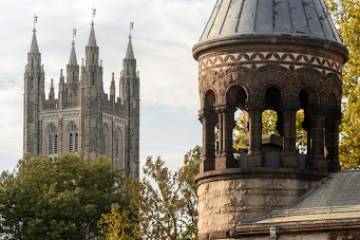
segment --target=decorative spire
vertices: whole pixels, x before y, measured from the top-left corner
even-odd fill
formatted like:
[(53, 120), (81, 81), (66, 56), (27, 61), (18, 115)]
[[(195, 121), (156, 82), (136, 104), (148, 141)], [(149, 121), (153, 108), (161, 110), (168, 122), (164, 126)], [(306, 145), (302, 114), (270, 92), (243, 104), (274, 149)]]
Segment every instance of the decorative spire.
[(77, 65), (77, 61), (75, 49), (75, 44), (74, 39), (76, 35), (76, 30), (77, 29), (73, 28), (73, 37), (72, 46), (71, 53), (69, 61), (69, 65)]
[(113, 71), (112, 76), (111, 87), (109, 88), (114, 89), (115, 89), (115, 80), (114, 73)]
[(93, 19), (94, 19), (96, 13), (96, 9), (93, 8), (92, 11), (92, 17), (91, 30), (88, 43), (88, 46), (92, 47), (96, 47), (97, 46), (96, 41), (94, 29), (94, 23)]
[(53, 93), (54, 92), (54, 88), (53, 79), (51, 79), (51, 81), (50, 92)]
[(39, 53), (38, 45), (36, 35), (36, 27), (38, 16), (34, 15), (34, 23), (33, 34), (31, 46), (30, 51), (30, 53)]
[(132, 33), (134, 25), (134, 23), (132, 22), (130, 22), (130, 29), (129, 40), (125, 58), (128, 59), (134, 59), (134, 54), (132, 44)]

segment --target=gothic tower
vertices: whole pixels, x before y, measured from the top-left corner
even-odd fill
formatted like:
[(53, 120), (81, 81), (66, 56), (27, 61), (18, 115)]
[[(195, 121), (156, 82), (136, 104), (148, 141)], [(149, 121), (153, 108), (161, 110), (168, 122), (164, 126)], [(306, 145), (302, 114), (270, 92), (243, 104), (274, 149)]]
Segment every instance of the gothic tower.
[(32, 155), (36, 155), (40, 154), (41, 145), (40, 120), (40, 112), (42, 109), (42, 105), (45, 99), (44, 86), (44, 72), (43, 67), (41, 63), (41, 54), (39, 51), (36, 35), (36, 30), (34, 26), (33, 34), (30, 51), (28, 52), (27, 63), (25, 68), (24, 79), (24, 136), (23, 147), (24, 153), (28, 153)]
[[(229, 230), (237, 225), (255, 218), (261, 217), (297, 199), (330, 173), (340, 169), (338, 154), (339, 126), (341, 120), (342, 68), (347, 59), (348, 53), (340, 39), (323, 0), (289, 0), (279, 1), (257, 0), (218, 0), (199, 42), (193, 47), (193, 56), (199, 63), (199, 88), (201, 108), (199, 116), (203, 126), (203, 157), (200, 167), (200, 173), (197, 179), (199, 202), (199, 212), (198, 231), (199, 239), (227, 239)], [(263, 114), (267, 109), (277, 116), (276, 131), (269, 135), (263, 135)], [(235, 123), (239, 116), (243, 116), (241, 131), (246, 137), (243, 143), (246, 147), (235, 150), (233, 138)], [(296, 144), (297, 140), (296, 125), (302, 125), (304, 135), (305, 149), (300, 151)], [(297, 113), (303, 118), (302, 122), (297, 121)]]
[(99, 48), (96, 42), (94, 27), (94, 23), (92, 21), (89, 39), (85, 51), (85, 64), (81, 68), (81, 98), (80, 102), (81, 108), (81, 133), (80, 138), (82, 151), (84, 152), (89, 159), (95, 158), (100, 151), (101, 153), (102, 119), (101, 109), (102, 101), (103, 85), (102, 76), (103, 70), (99, 58)]
[(41, 64), (41, 58), (34, 29), (33, 37), (24, 76), (25, 85), (24, 98), (24, 154), (30, 154), (33, 158), (42, 155), (48, 156), (51, 161), (56, 161), (59, 154), (74, 152), (83, 152), (86, 159), (96, 159), (100, 154), (110, 158), (114, 167), (124, 170), (124, 174), (133, 178), (139, 178), (139, 121), (140, 99), (140, 81), (133, 50), (131, 34), (128, 43), (119, 85), (121, 90), (116, 93), (115, 74), (110, 78), (110, 94), (105, 93), (103, 87), (103, 73), (102, 62), (99, 57), (99, 49), (95, 36), (94, 23), (92, 20), (89, 38), (85, 51), (85, 56), (80, 67), (77, 61), (74, 38), (77, 32), (74, 28), (69, 61), (66, 66), (65, 71), (60, 69), (59, 90), (56, 98), (53, 79), (51, 79), (50, 89), (47, 100), (44, 94), (44, 70)]
[(123, 61), (123, 72), (121, 72), (120, 87), (119, 86), (120, 91), (121, 101), (125, 105), (128, 119), (130, 119), (127, 130), (127, 135), (129, 139), (128, 143), (125, 150), (129, 160), (126, 164), (128, 165), (128, 169), (131, 171), (133, 176), (139, 176), (139, 143), (140, 121), (140, 84), (139, 75), (137, 71), (136, 62), (134, 55), (132, 43), (132, 37), (130, 33), (129, 40), (126, 55)]

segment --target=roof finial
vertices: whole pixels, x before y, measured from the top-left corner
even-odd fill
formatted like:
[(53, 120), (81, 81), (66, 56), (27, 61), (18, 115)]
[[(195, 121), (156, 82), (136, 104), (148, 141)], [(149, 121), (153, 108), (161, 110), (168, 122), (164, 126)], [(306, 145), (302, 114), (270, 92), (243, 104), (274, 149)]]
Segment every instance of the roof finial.
[(76, 31), (77, 31), (73, 26), (73, 39), (72, 44), (74, 45), (75, 44), (74, 40), (76, 35)]
[(94, 25), (94, 18), (96, 15), (96, 9), (94, 8), (92, 8), (92, 23), (90, 24)]
[(132, 34), (134, 27), (134, 22), (130, 21), (130, 31), (129, 38), (132, 38)]
[(35, 13), (34, 15), (34, 27), (33, 32), (36, 32), (36, 26), (38, 19), (38, 17)]

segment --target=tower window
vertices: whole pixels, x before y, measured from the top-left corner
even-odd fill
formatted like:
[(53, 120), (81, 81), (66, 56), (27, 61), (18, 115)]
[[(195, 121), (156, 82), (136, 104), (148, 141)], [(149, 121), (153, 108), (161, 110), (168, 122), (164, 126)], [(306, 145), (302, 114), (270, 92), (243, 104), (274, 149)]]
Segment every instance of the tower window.
[(48, 154), (57, 154), (58, 152), (58, 140), (57, 129), (54, 124), (52, 124), (48, 126)]
[(68, 151), (71, 152), (77, 152), (78, 150), (78, 129), (75, 123), (71, 122), (69, 125), (68, 130)]

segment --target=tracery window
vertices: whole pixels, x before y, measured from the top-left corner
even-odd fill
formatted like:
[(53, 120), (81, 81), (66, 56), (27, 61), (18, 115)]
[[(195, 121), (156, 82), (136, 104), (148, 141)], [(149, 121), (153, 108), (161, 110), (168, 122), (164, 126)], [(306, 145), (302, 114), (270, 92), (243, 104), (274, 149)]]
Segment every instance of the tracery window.
[(68, 131), (69, 131), (68, 145), (69, 152), (77, 152), (78, 150), (78, 128), (76, 124), (72, 122), (69, 124)]
[(52, 124), (48, 126), (48, 153), (51, 154), (57, 154), (58, 150), (58, 140), (57, 129), (54, 124)]
[(105, 156), (109, 156), (110, 155), (109, 152), (109, 129), (107, 125), (104, 125), (103, 128), (103, 144), (104, 150), (103, 148), (103, 153)]
[(120, 158), (120, 148), (121, 150), (120, 146), (121, 142), (120, 138), (121, 134), (119, 129), (115, 131), (114, 142), (114, 154), (115, 158)]

